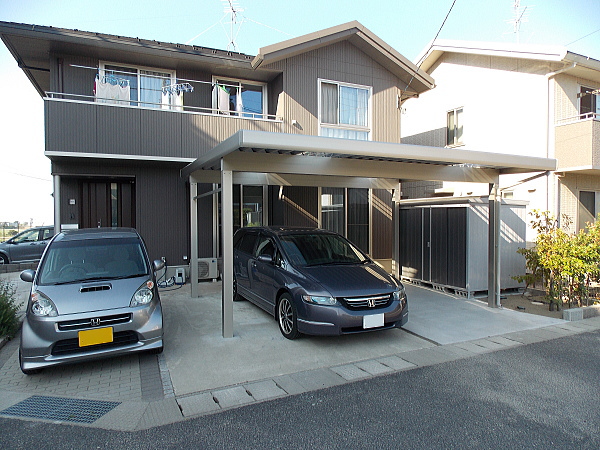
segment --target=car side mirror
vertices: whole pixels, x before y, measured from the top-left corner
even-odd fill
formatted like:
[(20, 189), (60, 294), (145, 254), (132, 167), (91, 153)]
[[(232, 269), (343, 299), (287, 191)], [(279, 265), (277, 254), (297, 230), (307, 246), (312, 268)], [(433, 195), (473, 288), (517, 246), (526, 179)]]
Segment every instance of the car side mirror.
[(165, 266), (165, 262), (162, 260), (154, 260), (153, 263), (153, 267), (155, 272), (156, 272), (164, 268)]
[(22, 271), (20, 275), (20, 279), (25, 282), (29, 282), (29, 283), (33, 282), (34, 277), (36, 272), (34, 270), (30, 269), (25, 269), (27, 270)]
[(262, 262), (269, 263), (273, 263), (273, 259), (271, 255), (265, 254), (260, 254), (257, 259)]

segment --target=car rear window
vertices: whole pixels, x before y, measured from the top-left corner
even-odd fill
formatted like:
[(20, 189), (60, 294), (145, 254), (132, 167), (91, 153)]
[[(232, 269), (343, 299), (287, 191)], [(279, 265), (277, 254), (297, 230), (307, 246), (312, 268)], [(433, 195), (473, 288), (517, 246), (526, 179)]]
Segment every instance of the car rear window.
[(50, 244), (39, 269), (38, 284), (42, 285), (108, 278), (122, 278), (145, 275), (149, 274), (149, 267), (140, 240), (136, 238), (112, 238), (110, 239), (96, 239), (72, 241), (56, 241)]

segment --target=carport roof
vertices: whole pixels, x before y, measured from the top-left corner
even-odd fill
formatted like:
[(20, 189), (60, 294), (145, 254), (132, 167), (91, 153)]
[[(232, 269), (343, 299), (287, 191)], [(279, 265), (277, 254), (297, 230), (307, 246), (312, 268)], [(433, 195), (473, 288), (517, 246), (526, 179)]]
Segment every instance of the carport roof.
[[(363, 141), (260, 131), (240, 130), (185, 167), (181, 173), (184, 178), (208, 170), (222, 170), (221, 160), (228, 161), (230, 170), (244, 172), (285, 173), (383, 178), (437, 180), (454, 181), (458, 173), (487, 173), (491, 177), (500, 174), (552, 171), (556, 169), (556, 159), (467, 150), (383, 142)], [(489, 182), (486, 177), (470, 180), (458, 175), (457, 181), (472, 181)]]

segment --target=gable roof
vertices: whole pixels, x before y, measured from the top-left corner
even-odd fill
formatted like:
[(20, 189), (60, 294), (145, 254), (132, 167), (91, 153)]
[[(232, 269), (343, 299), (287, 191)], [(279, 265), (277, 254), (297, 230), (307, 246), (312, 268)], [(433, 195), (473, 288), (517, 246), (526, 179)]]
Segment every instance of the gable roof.
[[(44, 26), (0, 21), (0, 37), (21, 68), (41, 95), (50, 90), (50, 78), (51, 54), (86, 55), (95, 58), (113, 61), (118, 60), (132, 64), (148, 65), (150, 60), (152, 65), (167, 69), (193, 68), (195, 67), (218, 68), (234, 76), (252, 71), (250, 63), (254, 56), (235, 52), (191, 45), (168, 43), (160, 41)], [(271, 76), (268, 71), (260, 71), (256, 76), (267, 78)]]
[(413, 92), (418, 94), (433, 88), (434, 84), (434, 79), (410, 61), (356, 20), (347, 23), (322, 30), (261, 48), (252, 62), (252, 67), (257, 68), (262, 65), (266, 65), (307, 52), (342, 41), (348, 41), (395, 75), (408, 86), (403, 90)]
[(454, 53), (503, 57), (546, 62), (563, 63), (565, 71), (575, 76), (600, 81), (600, 61), (592, 58), (568, 51), (564, 46), (539, 45), (508, 43), (450, 40), (436, 40), (423, 51), (417, 58), (416, 63), (423, 71), (430, 73), (436, 62), (441, 58), (444, 53)]
[[(147, 65), (149, 58), (158, 66), (168, 69), (198, 65), (225, 70), (233, 76), (243, 77), (242, 72), (255, 70), (256, 77), (263, 77), (265, 82), (274, 75), (266, 66), (271, 63), (341, 41), (346, 40), (369, 56), (407, 84), (403, 90), (408, 93), (419, 94), (434, 87), (434, 79), (427, 74), (357, 21), (347, 23), (261, 48), (257, 56), (191, 45), (168, 43), (144, 39), (44, 26), (0, 21), (0, 37), (26, 75), (41, 95), (50, 90), (50, 53), (85, 54), (105, 60), (124, 59), (134, 64)], [(261, 66), (261, 71), (256, 71)]]

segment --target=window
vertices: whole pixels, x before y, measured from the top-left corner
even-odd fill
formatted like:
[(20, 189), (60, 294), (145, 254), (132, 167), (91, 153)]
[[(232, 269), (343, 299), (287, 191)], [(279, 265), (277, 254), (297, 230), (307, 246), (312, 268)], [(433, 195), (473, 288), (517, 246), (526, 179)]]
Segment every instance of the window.
[(462, 122), (463, 118), (463, 108), (459, 108), (447, 112), (447, 146), (457, 146), (463, 144), (463, 126)]
[(219, 114), (261, 118), (266, 110), (266, 85), (263, 83), (223, 78), (213, 78), (213, 109), (217, 109)]
[(323, 80), (319, 80), (319, 110), (320, 136), (361, 140), (370, 140), (370, 104), (372, 91), (371, 87), (355, 85)]
[(580, 191), (579, 194), (578, 229), (584, 229), (589, 221), (591, 223), (595, 222), (597, 208), (596, 201), (596, 192), (592, 191)]
[(581, 118), (593, 117), (595, 113), (600, 115), (600, 96), (598, 92), (600, 90), (581, 86), (579, 95), (580, 99), (580, 109), (579, 113)]
[(347, 238), (367, 254), (370, 250), (369, 245), (370, 221), (369, 212), (370, 208), (369, 197), (369, 189), (361, 188), (347, 188)]
[(323, 187), (321, 194), (321, 227), (325, 229), (333, 231), (343, 235), (345, 234), (345, 215), (344, 206), (345, 188), (333, 188)]
[(180, 106), (182, 103), (182, 96), (164, 91), (162, 88), (176, 83), (175, 72), (157, 70), (146, 68), (132, 67), (101, 63), (100, 68), (101, 81), (111, 84), (120, 84), (129, 88), (129, 98), (131, 106), (140, 106), (154, 108), (170, 109), (171, 106)]

